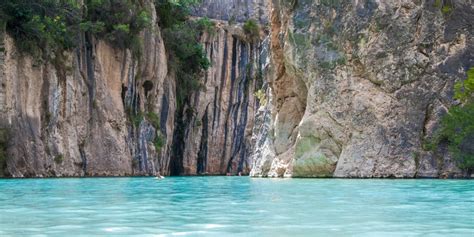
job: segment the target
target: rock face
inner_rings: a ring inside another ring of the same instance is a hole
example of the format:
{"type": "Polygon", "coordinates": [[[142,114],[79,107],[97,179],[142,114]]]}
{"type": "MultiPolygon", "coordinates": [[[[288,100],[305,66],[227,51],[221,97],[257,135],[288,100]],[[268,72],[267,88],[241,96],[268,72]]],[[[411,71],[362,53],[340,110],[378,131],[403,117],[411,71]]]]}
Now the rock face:
{"type": "MultiPolygon", "coordinates": [[[[175,73],[168,70],[168,57],[158,25],[159,16],[152,14],[153,26],[141,33],[144,54],[137,58],[133,58],[130,51],[113,48],[106,42],[88,35],[82,35],[82,44],[73,52],[65,52],[61,63],[43,62],[17,52],[13,39],[2,32],[0,59],[0,102],[1,120],[0,129],[8,131],[7,157],[5,175],[14,177],[154,175],[158,173],[165,175],[223,174],[250,173],[250,155],[253,149],[251,140],[253,124],[258,103],[253,93],[262,85],[260,50],[262,43],[245,35],[240,24],[230,25],[220,17],[207,10],[210,3],[205,3],[196,14],[204,15],[208,13],[218,22],[214,34],[203,34],[202,42],[213,66],[201,77],[203,88],[194,93],[183,114],[177,113],[175,73]],[[159,135],[165,144],[159,148],[153,144],[159,135]],[[180,129],[184,130],[183,136],[175,136],[180,129]]],[[[266,18],[257,11],[262,2],[249,2],[235,3],[241,7],[235,13],[241,19],[241,14],[249,14],[262,21],[266,18]]],[[[154,13],[153,1],[146,1],[149,12],[154,13]]]]}
{"type": "Polygon", "coordinates": [[[443,11],[439,1],[311,1],[307,0],[293,1],[272,0],[271,33],[272,70],[268,79],[273,93],[272,114],[269,128],[259,130],[264,133],[270,131],[271,135],[262,137],[258,144],[252,176],[335,177],[454,177],[463,175],[443,145],[435,152],[424,151],[423,144],[433,133],[438,126],[441,117],[454,102],[452,98],[454,81],[465,79],[465,71],[474,64],[473,32],[474,4],[469,0],[449,1],[443,11]]]}
{"type": "Polygon", "coordinates": [[[203,89],[193,95],[187,110],[185,131],[182,140],[184,149],[180,155],[171,159],[180,160],[178,164],[183,165],[170,170],[176,174],[238,174],[236,173],[248,174],[251,168],[249,159],[253,149],[251,138],[255,115],[255,111],[258,107],[258,102],[255,97],[255,91],[263,85],[261,74],[265,58],[260,56],[262,44],[251,40],[247,37],[239,26],[230,26],[225,22],[218,22],[214,33],[203,35],[202,41],[212,65],[201,80],[203,84],[203,89]]]}
{"type": "Polygon", "coordinates": [[[193,9],[192,14],[198,16],[221,20],[229,22],[244,22],[249,19],[253,19],[265,25],[268,22],[269,2],[268,0],[231,0],[233,1],[225,0],[203,0],[200,5],[193,9]]]}
{"type": "Polygon", "coordinates": [[[456,101],[452,100],[454,83],[465,78],[465,71],[474,65],[474,4],[472,0],[435,1],[327,0],[261,0],[205,1],[191,12],[196,17],[208,17],[217,23],[214,33],[204,33],[200,39],[213,66],[201,78],[202,88],[194,93],[181,113],[177,108],[175,71],[168,70],[168,58],[152,1],[145,0],[152,14],[153,26],[141,33],[144,54],[133,58],[130,51],[113,48],[106,42],[86,34],[82,35],[80,47],[51,62],[44,62],[17,51],[13,39],[0,30],[0,167],[6,176],[19,177],[161,175],[232,174],[243,173],[258,177],[458,177],[469,175],[459,170],[444,143],[435,151],[424,151],[423,144],[433,136],[442,117],[456,101]],[[241,23],[253,18],[261,24],[261,41],[244,34],[241,23]],[[2,167],[2,149],[7,153],[6,167],[2,167]],[[155,146],[157,138],[163,139],[164,146],[155,146]]]}
{"type": "MultiPolygon", "coordinates": [[[[132,124],[132,117],[138,117],[138,111],[152,112],[160,115],[161,125],[160,129],[167,141],[172,141],[172,133],[174,126],[174,79],[168,72],[165,48],[158,28],[151,28],[143,32],[144,53],[140,60],[133,60],[129,51],[114,49],[105,42],[83,34],[81,44],[76,51],[64,54],[61,65],[42,62],[17,52],[13,40],[5,33],[2,38],[3,46],[0,69],[1,74],[0,109],[2,113],[2,126],[7,127],[9,136],[6,174],[15,177],[75,176],[105,176],[150,175],[167,169],[169,161],[170,142],[157,152],[152,143],[156,135],[155,128],[145,119],[132,124]]],[[[153,14],[153,19],[156,23],[157,16],[153,14]]]]}

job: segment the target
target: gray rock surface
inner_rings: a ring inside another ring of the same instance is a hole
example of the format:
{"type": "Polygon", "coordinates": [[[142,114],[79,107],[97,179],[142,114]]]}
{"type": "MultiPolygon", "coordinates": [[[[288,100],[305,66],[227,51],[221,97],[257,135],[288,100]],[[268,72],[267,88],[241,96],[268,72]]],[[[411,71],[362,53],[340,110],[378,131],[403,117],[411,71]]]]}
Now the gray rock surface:
{"type": "MultiPolygon", "coordinates": [[[[185,133],[183,138],[175,137],[177,121],[175,92],[177,86],[174,72],[168,70],[168,57],[154,11],[150,10],[154,24],[140,35],[143,41],[143,54],[139,60],[134,60],[129,51],[114,49],[107,42],[83,36],[81,44],[75,52],[66,52],[62,68],[18,53],[12,38],[2,32],[0,59],[0,111],[2,111],[0,129],[9,129],[5,175],[15,177],[154,175],[158,173],[165,175],[226,174],[249,173],[251,167],[250,158],[253,148],[251,137],[257,102],[253,92],[262,85],[262,78],[256,80],[261,70],[260,42],[248,39],[240,24],[229,25],[218,16],[209,16],[218,19],[215,34],[202,36],[202,42],[213,66],[199,79],[204,87],[193,95],[185,111],[193,111],[186,119],[184,127],[185,133]],[[154,143],[157,132],[162,135],[165,143],[161,150],[156,150],[154,143]],[[183,144],[184,149],[179,156],[173,156],[177,144],[183,144]],[[148,118],[150,112],[160,119],[158,127],[148,118]],[[176,164],[180,167],[179,173],[172,173],[176,164]]],[[[234,13],[261,17],[257,11],[261,3],[254,2],[234,13]]],[[[151,1],[147,1],[148,9],[155,9],[151,1]]],[[[206,2],[201,11],[207,13],[206,2]]]]}
{"type": "MultiPolygon", "coordinates": [[[[1,75],[0,108],[2,112],[2,126],[9,130],[6,175],[16,177],[79,176],[105,176],[150,175],[167,170],[170,146],[169,142],[159,151],[155,150],[153,143],[156,129],[160,129],[165,135],[167,141],[172,141],[172,131],[174,127],[174,102],[174,82],[173,76],[168,73],[165,48],[158,28],[151,28],[143,32],[144,50],[140,66],[131,56],[131,52],[114,49],[102,41],[83,36],[81,46],[74,52],[64,52],[65,58],[60,67],[19,53],[16,49],[12,38],[5,34],[2,38],[3,46],[0,68],[1,75]],[[154,128],[145,120],[135,127],[131,125],[129,112],[138,110],[161,114],[161,128],[154,128]],[[152,83],[152,88],[145,93],[144,82],[152,83]]],[[[156,15],[152,15],[153,20],[156,21],[156,15]]]]}
{"type": "Polygon", "coordinates": [[[440,119],[455,102],[452,98],[454,82],[465,78],[465,71],[474,64],[473,32],[474,12],[473,1],[453,1],[452,11],[444,14],[434,1],[336,1],[287,1],[273,0],[271,20],[272,62],[273,72],[268,79],[273,92],[273,105],[271,127],[273,134],[272,142],[258,145],[269,151],[260,153],[275,154],[275,156],[256,156],[258,164],[272,164],[264,169],[257,168],[252,176],[337,177],[458,177],[463,175],[443,145],[435,152],[425,151],[422,145],[438,127],[440,119]]]}
{"type": "Polygon", "coordinates": [[[253,145],[251,139],[257,105],[257,101],[255,97],[255,91],[262,85],[262,78],[257,78],[262,70],[261,62],[265,59],[259,55],[263,44],[253,41],[249,41],[239,26],[233,25],[229,26],[226,22],[217,22],[216,32],[210,35],[206,34],[201,38],[212,66],[201,79],[203,83],[203,89],[193,95],[188,110],[192,111],[192,115],[187,120],[187,125],[185,129],[184,148],[182,158],[183,169],[180,173],[189,175],[200,174],[235,174],[239,173],[248,174],[251,168],[250,157],[253,150],[253,145]]]}
{"type": "Polygon", "coordinates": [[[263,24],[268,23],[269,4],[269,0],[203,0],[201,4],[196,7],[192,10],[192,14],[196,16],[207,17],[213,19],[228,21],[233,22],[245,22],[246,20],[253,19],[263,24]]]}
{"type": "MultiPolygon", "coordinates": [[[[225,174],[243,173],[258,177],[461,177],[468,174],[459,169],[443,143],[436,151],[425,151],[422,144],[431,138],[438,127],[441,118],[456,101],[452,99],[454,83],[465,78],[465,71],[474,65],[474,4],[472,0],[453,0],[450,11],[442,11],[435,1],[425,1],[256,0],[206,1],[192,11],[195,17],[208,17],[217,22],[216,34],[203,34],[201,40],[213,66],[201,77],[202,89],[194,93],[186,109],[184,135],[177,140],[176,86],[175,73],[168,70],[168,58],[157,22],[158,16],[152,15],[154,26],[141,33],[145,52],[137,62],[128,50],[115,50],[105,42],[83,35],[77,51],[64,53],[63,68],[18,53],[12,38],[0,31],[0,128],[2,145],[7,153],[5,175],[15,177],[82,176],[166,175],[225,174]],[[249,40],[242,30],[242,23],[249,19],[258,20],[262,26],[262,42],[249,40]],[[157,151],[153,143],[157,134],[162,134],[165,145],[157,151]],[[148,119],[147,112],[159,116],[159,127],[148,119]],[[182,150],[176,154],[176,144],[182,145],[182,150]],[[144,119],[136,119],[142,110],[144,119]]],[[[147,7],[153,9],[152,1],[146,1],[147,7]]]]}

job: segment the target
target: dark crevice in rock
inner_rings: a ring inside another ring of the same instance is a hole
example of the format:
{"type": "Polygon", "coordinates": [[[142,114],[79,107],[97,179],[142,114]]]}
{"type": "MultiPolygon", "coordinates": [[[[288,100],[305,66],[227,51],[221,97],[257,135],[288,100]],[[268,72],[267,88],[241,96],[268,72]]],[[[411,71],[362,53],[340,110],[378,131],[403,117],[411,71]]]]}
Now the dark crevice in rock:
{"type": "Polygon", "coordinates": [[[187,108],[187,110],[185,113],[184,108],[182,108],[176,112],[176,124],[173,136],[172,149],[171,153],[169,169],[169,173],[171,176],[182,175],[184,170],[183,163],[183,159],[185,147],[186,128],[190,121],[192,121],[192,113],[189,112],[191,108],[187,108]]]}
{"type": "Polygon", "coordinates": [[[94,67],[95,63],[94,54],[94,42],[91,34],[86,32],[85,37],[85,58],[86,64],[87,80],[87,84],[89,96],[89,109],[91,116],[93,111],[95,96],[95,80],[94,67]]]}
{"type": "Polygon", "coordinates": [[[217,99],[219,91],[219,88],[217,87],[214,88],[214,92],[213,109],[213,115],[212,130],[214,130],[216,125],[217,113],[217,99]]]}
{"type": "Polygon", "coordinates": [[[82,144],[79,144],[79,148],[80,156],[82,162],[81,162],[83,174],[85,177],[87,174],[87,159],[84,149],[84,143],[80,143],[82,144]]]}
{"type": "MultiPolygon", "coordinates": [[[[224,170],[224,166],[225,158],[227,154],[227,149],[226,149],[228,141],[229,125],[229,119],[230,115],[233,110],[233,98],[234,84],[236,80],[237,55],[237,46],[238,40],[234,37],[233,36],[232,51],[231,73],[231,85],[229,99],[228,105],[229,109],[227,113],[225,118],[224,135],[224,143],[223,148],[224,146],[221,162],[221,167],[220,165],[221,170],[224,170]]],[[[229,170],[228,165],[225,170],[229,173],[229,170]]]]}
{"type": "Polygon", "coordinates": [[[208,107],[210,106],[207,106],[204,115],[201,120],[202,122],[202,132],[200,146],[197,159],[197,174],[204,174],[206,171],[207,163],[208,143],[208,129],[209,125],[208,112],[208,107]]]}
{"type": "Polygon", "coordinates": [[[162,101],[161,111],[160,118],[160,123],[161,125],[160,130],[165,137],[167,134],[166,125],[168,117],[169,111],[169,106],[168,91],[167,89],[165,94],[163,94],[162,101]]]}
{"type": "Polygon", "coordinates": [[[121,98],[124,105],[125,105],[125,101],[126,95],[128,88],[126,86],[122,84],[121,94],[121,98]]]}

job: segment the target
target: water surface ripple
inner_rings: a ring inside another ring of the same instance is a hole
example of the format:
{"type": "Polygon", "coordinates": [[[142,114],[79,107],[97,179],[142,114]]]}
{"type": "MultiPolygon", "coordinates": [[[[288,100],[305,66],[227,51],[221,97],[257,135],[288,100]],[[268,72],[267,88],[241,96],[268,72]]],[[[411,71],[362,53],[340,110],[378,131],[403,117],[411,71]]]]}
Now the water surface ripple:
{"type": "Polygon", "coordinates": [[[0,236],[63,236],[80,235],[84,236],[127,235],[156,236],[343,236],[474,236],[474,181],[466,180],[352,180],[330,179],[253,179],[246,177],[171,177],[161,180],[149,178],[20,179],[0,179],[0,236]]]}

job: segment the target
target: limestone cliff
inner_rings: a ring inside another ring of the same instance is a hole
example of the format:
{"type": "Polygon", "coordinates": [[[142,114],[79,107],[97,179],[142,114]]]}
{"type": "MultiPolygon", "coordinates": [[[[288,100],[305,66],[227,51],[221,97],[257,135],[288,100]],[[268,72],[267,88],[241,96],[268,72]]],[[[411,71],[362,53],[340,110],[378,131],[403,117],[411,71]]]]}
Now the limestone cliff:
{"type": "Polygon", "coordinates": [[[423,144],[438,127],[440,119],[455,102],[452,98],[454,81],[465,79],[465,71],[474,65],[473,31],[474,5],[471,0],[447,1],[314,1],[302,0],[294,1],[272,0],[271,33],[272,71],[268,79],[273,93],[271,124],[259,130],[270,135],[261,137],[255,158],[252,176],[335,177],[458,177],[464,175],[457,167],[444,145],[434,152],[423,150],[423,144]]]}
{"type": "Polygon", "coordinates": [[[446,111],[458,102],[453,99],[454,83],[465,78],[465,71],[474,65],[474,4],[472,0],[419,1],[261,0],[204,1],[190,11],[194,18],[208,17],[216,24],[212,31],[202,32],[199,38],[212,66],[199,77],[199,89],[192,92],[181,106],[177,105],[179,84],[166,47],[153,1],[143,0],[151,16],[152,25],[140,33],[143,53],[136,57],[128,50],[112,47],[107,41],[82,32],[77,48],[47,62],[19,52],[10,36],[0,29],[0,158],[6,153],[6,168],[0,159],[0,175],[16,177],[148,175],[247,174],[258,177],[462,177],[470,174],[458,168],[445,143],[433,151],[423,149],[424,143],[432,137],[446,111]],[[249,18],[260,24],[260,36],[250,36],[242,27],[249,18]]]}
{"type": "MultiPolygon", "coordinates": [[[[153,1],[145,1],[148,12],[152,13],[152,24],[140,34],[143,54],[136,58],[131,51],[112,47],[108,42],[83,32],[80,43],[74,51],[63,53],[63,58],[45,62],[20,52],[15,46],[14,40],[2,30],[0,41],[3,49],[0,53],[0,91],[1,129],[8,132],[6,146],[6,167],[0,167],[6,176],[19,177],[76,176],[109,176],[154,175],[158,173],[165,175],[224,174],[250,171],[249,157],[253,148],[251,139],[255,109],[259,105],[253,93],[262,85],[260,58],[261,45],[257,39],[251,39],[243,32],[241,23],[230,24],[221,17],[210,15],[217,23],[212,34],[202,34],[201,40],[212,65],[199,80],[202,88],[193,93],[183,111],[177,111],[176,89],[179,85],[174,72],[169,65],[169,57],[159,25],[160,16],[156,15],[153,1]],[[155,146],[158,138],[163,145],[155,146]]],[[[205,16],[207,12],[206,3],[195,10],[196,16],[205,16]]],[[[252,15],[258,14],[258,5],[252,5],[252,15]]],[[[237,15],[249,12],[250,8],[242,8],[237,15]]]]}
{"type": "Polygon", "coordinates": [[[258,103],[254,95],[256,90],[262,86],[262,79],[260,75],[262,70],[262,60],[260,53],[262,45],[256,41],[249,40],[240,27],[229,25],[225,22],[219,22],[214,33],[203,35],[202,40],[212,65],[201,80],[204,88],[193,94],[191,101],[186,109],[191,112],[186,115],[184,136],[179,140],[183,142],[183,150],[178,157],[172,157],[182,167],[177,167],[176,174],[216,174],[239,173],[248,174],[251,167],[249,161],[253,148],[251,139],[255,113],[258,103]]]}
{"type": "MultiPolygon", "coordinates": [[[[1,41],[3,46],[0,78],[2,86],[0,106],[3,127],[7,128],[9,136],[6,175],[16,177],[75,176],[116,176],[153,174],[168,167],[169,142],[158,152],[152,143],[156,135],[155,129],[160,129],[168,141],[172,141],[172,133],[174,125],[174,90],[175,86],[172,74],[168,73],[166,54],[159,28],[153,27],[142,33],[145,53],[137,60],[132,58],[130,51],[114,49],[105,42],[86,34],[82,35],[80,46],[73,52],[65,52],[63,61],[58,64],[51,62],[44,62],[21,53],[16,49],[12,38],[3,33],[1,41]],[[152,112],[160,115],[161,128],[154,128],[145,118],[132,126],[131,114],[138,114],[138,110],[152,112]]],[[[156,14],[152,14],[153,22],[157,20],[156,14]]]]}

